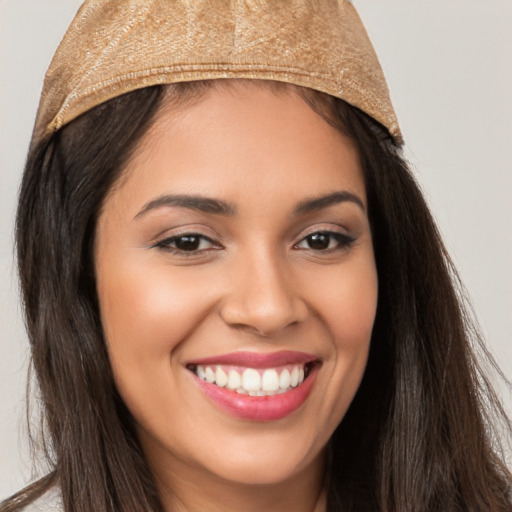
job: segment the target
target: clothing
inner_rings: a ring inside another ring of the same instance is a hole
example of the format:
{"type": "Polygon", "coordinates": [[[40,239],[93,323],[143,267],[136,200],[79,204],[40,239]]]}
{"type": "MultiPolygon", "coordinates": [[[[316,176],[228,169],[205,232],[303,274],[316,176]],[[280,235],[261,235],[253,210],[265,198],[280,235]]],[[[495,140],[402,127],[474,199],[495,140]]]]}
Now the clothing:
{"type": "Polygon", "coordinates": [[[106,101],[143,87],[189,81],[215,79],[256,79],[280,81],[321,91],[339,98],[360,109],[385,127],[398,145],[402,144],[402,137],[389,95],[384,75],[366,31],[352,4],[343,0],[296,0],[289,2],[270,0],[251,1],[229,0],[221,2],[178,0],[172,2],[153,0],[86,0],[81,8],[58,49],[46,76],[34,132],[33,144],[61,128],[73,119],[106,101]]]}
{"type": "Polygon", "coordinates": [[[63,507],[60,489],[57,487],[52,487],[45,493],[40,497],[30,504],[24,508],[23,508],[22,512],[63,512],[63,507]]]}

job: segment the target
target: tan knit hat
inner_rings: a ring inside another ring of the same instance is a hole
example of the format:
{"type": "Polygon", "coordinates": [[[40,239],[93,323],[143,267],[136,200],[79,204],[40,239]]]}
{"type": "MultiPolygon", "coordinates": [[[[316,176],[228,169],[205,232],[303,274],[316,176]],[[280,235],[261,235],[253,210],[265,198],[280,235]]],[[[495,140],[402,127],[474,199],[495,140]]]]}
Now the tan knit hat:
{"type": "Polygon", "coordinates": [[[158,84],[221,78],[265,79],[286,82],[318,90],[340,98],[363,111],[386,127],[397,144],[402,144],[402,138],[381,67],[362,23],[350,2],[341,0],[87,0],[77,14],[55,55],[46,76],[32,141],[37,142],[83,113],[108,100],[133,90],[158,84]]]}

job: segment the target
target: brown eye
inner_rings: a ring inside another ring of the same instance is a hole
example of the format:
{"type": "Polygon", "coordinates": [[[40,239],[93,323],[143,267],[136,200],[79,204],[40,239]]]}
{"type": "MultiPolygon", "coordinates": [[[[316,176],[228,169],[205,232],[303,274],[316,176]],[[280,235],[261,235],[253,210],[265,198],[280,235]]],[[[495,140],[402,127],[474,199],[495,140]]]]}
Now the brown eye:
{"type": "Polygon", "coordinates": [[[175,238],[174,243],[175,248],[182,251],[194,251],[198,249],[200,245],[201,241],[201,237],[196,235],[186,235],[175,238]]]}
{"type": "Polygon", "coordinates": [[[329,248],[331,240],[331,235],[327,233],[315,233],[306,237],[307,243],[310,248],[314,250],[323,250],[329,248]]]}
{"type": "Polygon", "coordinates": [[[198,253],[210,249],[219,248],[212,240],[201,234],[188,233],[181,235],[173,236],[165,239],[157,243],[154,247],[167,251],[179,254],[180,253],[198,253]]]}
{"type": "Polygon", "coordinates": [[[326,251],[347,249],[352,245],[355,240],[354,238],[348,235],[337,232],[325,231],[320,231],[309,234],[304,238],[294,247],[298,249],[305,249],[315,251],[326,251]]]}

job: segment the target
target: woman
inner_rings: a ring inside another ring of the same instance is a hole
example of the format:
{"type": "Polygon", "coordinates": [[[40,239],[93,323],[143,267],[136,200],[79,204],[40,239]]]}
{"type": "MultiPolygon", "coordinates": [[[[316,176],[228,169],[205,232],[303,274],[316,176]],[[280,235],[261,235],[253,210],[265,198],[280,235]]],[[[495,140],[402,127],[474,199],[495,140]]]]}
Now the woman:
{"type": "Polygon", "coordinates": [[[454,273],[422,197],[400,155],[401,138],[381,72],[357,15],[349,3],[300,3],[292,9],[276,3],[192,4],[87,2],[61,46],[48,75],[21,192],[18,216],[18,257],[34,363],[42,393],[54,471],[5,506],[7,511],[21,507],[43,495],[53,508],[81,510],[511,510],[508,495],[510,476],[491,443],[484,400],[500,410],[468,347],[472,331],[452,281],[454,273]],[[308,47],[296,36],[308,32],[308,47]]]}

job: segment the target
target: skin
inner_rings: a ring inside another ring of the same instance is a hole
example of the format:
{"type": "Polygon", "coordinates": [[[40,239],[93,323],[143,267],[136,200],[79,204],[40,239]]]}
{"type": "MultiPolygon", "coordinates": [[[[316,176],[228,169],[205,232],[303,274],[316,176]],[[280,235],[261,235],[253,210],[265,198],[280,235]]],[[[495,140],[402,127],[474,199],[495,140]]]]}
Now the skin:
{"type": "Polygon", "coordinates": [[[238,84],[233,81],[210,89],[199,101],[178,110],[166,103],[153,127],[138,146],[122,178],[104,203],[97,225],[95,256],[100,311],[117,388],[134,418],[140,440],[167,509],[194,511],[324,510],[322,495],[326,443],[343,417],[356,392],[365,369],[377,300],[377,280],[363,178],[356,150],[351,141],[312,110],[291,87],[277,93],[260,84],[238,84]],[[289,349],[316,355],[321,364],[315,384],[306,402],[288,417],[272,421],[250,421],[226,413],[204,395],[186,365],[191,360],[240,351],[268,353],[289,349]],[[154,201],[168,194],[208,197],[227,203],[232,211],[228,215],[154,201]],[[203,235],[197,250],[177,253],[175,237],[190,233],[203,235]],[[350,193],[353,200],[340,195],[328,204],[297,213],[299,204],[337,192],[350,193]],[[312,249],[310,234],[329,231],[339,235],[327,235],[327,249],[312,249]]]}

